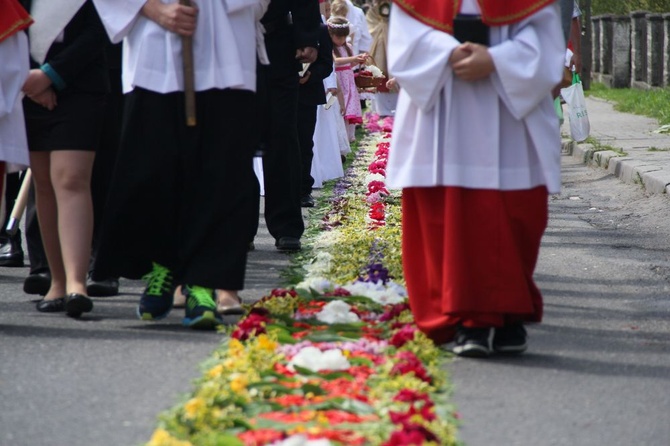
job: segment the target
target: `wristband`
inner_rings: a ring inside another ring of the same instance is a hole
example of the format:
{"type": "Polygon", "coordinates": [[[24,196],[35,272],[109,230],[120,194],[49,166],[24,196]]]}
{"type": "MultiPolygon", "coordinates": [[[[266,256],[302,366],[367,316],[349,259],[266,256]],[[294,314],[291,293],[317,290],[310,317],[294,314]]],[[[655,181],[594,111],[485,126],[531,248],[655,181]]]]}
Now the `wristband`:
{"type": "Polygon", "coordinates": [[[62,77],[52,68],[50,64],[46,63],[39,68],[41,69],[51,81],[56,90],[61,91],[66,87],[66,84],[62,77]]]}

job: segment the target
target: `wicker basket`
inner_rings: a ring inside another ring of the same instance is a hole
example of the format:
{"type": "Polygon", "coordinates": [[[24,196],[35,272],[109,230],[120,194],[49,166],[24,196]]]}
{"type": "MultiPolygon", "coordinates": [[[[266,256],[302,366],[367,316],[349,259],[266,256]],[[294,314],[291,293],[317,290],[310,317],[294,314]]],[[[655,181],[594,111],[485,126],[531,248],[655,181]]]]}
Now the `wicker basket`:
{"type": "Polygon", "coordinates": [[[375,77],[361,73],[367,65],[376,65],[373,58],[369,55],[365,64],[360,64],[360,71],[355,76],[355,84],[359,90],[374,91],[384,83],[386,77],[375,77]]]}

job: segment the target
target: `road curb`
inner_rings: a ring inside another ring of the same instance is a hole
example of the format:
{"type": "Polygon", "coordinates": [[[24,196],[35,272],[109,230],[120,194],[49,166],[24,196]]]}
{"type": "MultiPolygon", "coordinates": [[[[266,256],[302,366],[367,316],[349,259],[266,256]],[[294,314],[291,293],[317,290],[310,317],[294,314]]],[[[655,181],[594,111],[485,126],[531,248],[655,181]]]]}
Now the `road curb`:
{"type": "Polygon", "coordinates": [[[578,143],[569,139],[562,139],[562,153],[572,157],[591,167],[604,169],[622,181],[629,184],[637,184],[641,186],[648,192],[654,194],[670,194],[670,162],[651,155],[647,156],[626,156],[612,150],[598,150],[592,144],[584,143],[578,143]]]}

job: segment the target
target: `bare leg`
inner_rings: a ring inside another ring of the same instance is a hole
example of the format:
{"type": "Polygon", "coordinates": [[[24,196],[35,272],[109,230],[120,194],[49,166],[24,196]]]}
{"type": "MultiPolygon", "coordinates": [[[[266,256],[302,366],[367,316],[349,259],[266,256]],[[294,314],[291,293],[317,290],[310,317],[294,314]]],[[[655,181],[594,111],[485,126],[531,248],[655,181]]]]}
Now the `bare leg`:
{"type": "Polygon", "coordinates": [[[90,151],[53,151],[51,158],[51,180],[58,207],[58,232],[61,244],[62,260],[66,276],[66,293],[76,293],[86,295],[86,279],[91,251],[93,227],[93,211],[90,184],[92,169],[95,153],[90,151]]]}
{"type": "Polygon", "coordinates": [[[30,157],[33,182],[35,190],[36,205],[42,239],[51,275],[51,287],[45,296],[44,300],[56,299],[64,296],[66,291],[65,271],[63,266],[60,243],[58,233],[58,213],[55,194],[51,182],[50,172],[51,152],[31,152],[30,157]]]}

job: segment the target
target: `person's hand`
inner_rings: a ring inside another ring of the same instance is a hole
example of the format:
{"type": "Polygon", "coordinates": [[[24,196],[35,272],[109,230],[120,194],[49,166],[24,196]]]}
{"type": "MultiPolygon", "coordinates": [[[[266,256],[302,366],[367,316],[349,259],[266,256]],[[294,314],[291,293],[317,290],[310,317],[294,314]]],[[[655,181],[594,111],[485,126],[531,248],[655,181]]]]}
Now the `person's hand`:
{"type": "Polygon", "coordinates": [[[299,80],[299,82],[301,85],[307,83],[311,75],[311,72],[307,70],[299,80]]]}
{"type": "Polygon", "coordinates": [[[570,61],[570,67],[574,66],[575,68],[576,73],[580,75],[581,77],[582,64],[581,55],[578,55],[574,53],[573,54],[570,61]]]}
{"type": "Polygon", "coordinates": [[[52,88],[48,88],[41,92],[36,95],[28,96],[32,101],[46,108],[51,112],[57,105],[56,93],[52,88]]]}
{"type": "Polygon", "coordinates": [[[394,89],[396,87],[397,83],[396,78],[394,77],[389,79],[388,79],[385,85],[386,88],[390,90],[394,89]]]}
{"type": "Polygon", "coordinates": [[[451,54],[449,58],[449,64],[453,65],[469,56],[471,53],[468,51],[466,51],[463,45],[460,45],[454,49],[451,54]]]}
{"type": "Polygon", "coordinates": [[[315,61],[317,57],[318,53],[317,49],[313,47],[302,47],[304,48],[297,49],[295,58],[303,63],[311,63],[315,61]]]}
{"type": "Polygon", "coordinates": [[[368,55],[364,53],[362,53],[355,56],[355,62],[359,64],[364,64],[366,61],[368,57],[368,55]]]}
{"type": "MultiPolygon", "coordinates": [[[[496,69],[487,47],[483,45],[467,42],[458,47],[469,54],[466,57],[452,64],[452,68],[456,76],[461,79],[467,81],[475,81],[483,79],[489,76],[496,69]]],[[[453,51],[458,51],[458,49],[453,51]]]]}
{"type": "Polygon", "coordinates": [[[194,6],[186,6],[176,3],[165,4],[158,0],[147,0],[142,9],[142,14],[169,31],[184,36],[192,36],[196,28],[198,12],[198,8],[194,6]]]}
{"type": "Polygon", "coordinates": [[[27,96],[31,98],[43,92],[49,88],[52,83],[48,76],[40,69],[31,69],[27,78],[23,85],[22,90],[25,94],[27,96]]]}

